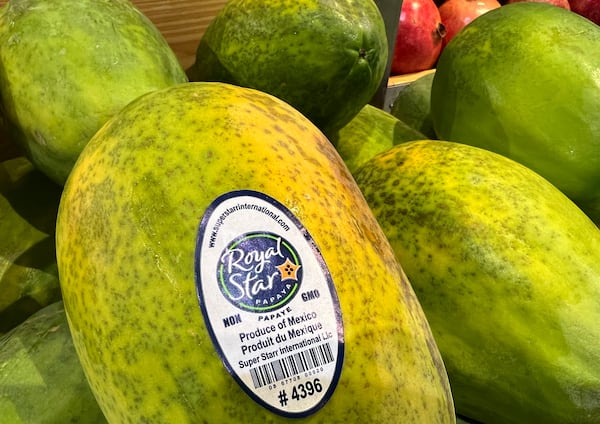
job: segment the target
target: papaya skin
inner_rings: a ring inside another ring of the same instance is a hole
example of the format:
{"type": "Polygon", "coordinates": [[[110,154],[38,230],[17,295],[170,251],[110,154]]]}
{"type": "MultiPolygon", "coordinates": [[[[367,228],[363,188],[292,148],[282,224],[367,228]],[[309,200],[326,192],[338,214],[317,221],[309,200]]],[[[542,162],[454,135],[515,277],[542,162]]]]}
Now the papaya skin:
{"type": "Polygon", "coordinates": [[[61,194],[62,188],[37,169],[24,157],[20,156],[12,159],[0,161],[0,238],[0,333],[7,332],[41,308],[59,300],[61,296],[56,261],[54,237],[57,211],[61,194]]]}
{"type": "Polygon", "coordinates": [[[229,422],[274,423],[282,422],[339,423],[358,420],[362,422],[454,422],[453,405],[441,359],[416,298],[382,233],[345,165],[327,138],[301,114],[282,101],[261,92],[222,83],[187,83],[142,96],[109,121],[87,145],[67,182],[59,210],[57,228],[57,255],[63,296],[76,347],[93,390],[110,422],[229,422]],[[208,205],[220,194],[241,188],[258,190],[281,201],[300,219],[317,244],[330,270],[340,301],[344,324],[345,354],[341,378],[331,399],[318,412],[303,418],[286,418],[276,415],[252,400],[228,373],[213,346],[202,317],[195,288],[194,251],[199,223],[208,205]]]}
{"type": "Polygon", "coordinates": [[[407,141],[427,138],[423,134],[387,112],[369,104],[364,106],[358,114],[346,125],[329,138],[344,161],[351,173],[355,172],[361,165],[369,159],[395,145],[407,141]]]}
{"type": "Polygon", "coordinates": [[[73,345],[64,308],[63,302],[58,300],[43,307],[0,338],[0,413],[3,422],[12,424],[43,423],[78,423],[103,424],[107,423],[90,389],[73,345]]]}
{"type": "Polygon", "coordinates": [[[57,183],[62,185],[82,148],[106,120],[139,95],[177,83],[186,82],[187,78],[174,53],[156,27],[127,0],[101,1],[89,0],[73,1],[10,0],[0,11],[0,93],[8,136],[18,144],[34,164],[57,183]]]}
{"type": "Polygon", "coordinates": [[[591,52],[600,52],[600,26],[570,11],[544,3],[520,2],[492,10],[473,22],[452,40],[440,55],[432,85],[431,102],[431,113],[436,133],[440,139],[470,144],[500,153],[529,167],[547,179],[565,193],[596,222],[600,222],[600,76],[597,71],[600,67],[600,55],[591,52]]]}
{"type": "Polygon", "coordinates": [[[388,54],[387,39],[383,19],[376,4],[371,0],[349,0],[345,1],[323,0],[234,0],[228,2],[206,29],[197,49],[195,62],[187,71],[190,81],[220,81],[253,88],[269,93],[286,101],[306,116],[326,134],[331,134],[349,122],[374,95],[384,75],[388,54]]]}
{"type": "Polygon", "coordinates": [[[355,177],[406,272],[424,309],[448,370],[457,413],[484,423],[597,423],[600,419],[600,242],[600,231],[580,209],[554,186],[531,170],[503,156],[471,146],[443,141],[424,140],[402,144],[376,157],[361,167],[355,177]]]}
{"type": "Polygon", "coordinates": [[[433,71],[418,78],[410,83],[398,93],[391,106],[390,113],[394,116],[425,135],[424,139],[437,139],[431,116],[431,89],[435,71],[433,71]]]}

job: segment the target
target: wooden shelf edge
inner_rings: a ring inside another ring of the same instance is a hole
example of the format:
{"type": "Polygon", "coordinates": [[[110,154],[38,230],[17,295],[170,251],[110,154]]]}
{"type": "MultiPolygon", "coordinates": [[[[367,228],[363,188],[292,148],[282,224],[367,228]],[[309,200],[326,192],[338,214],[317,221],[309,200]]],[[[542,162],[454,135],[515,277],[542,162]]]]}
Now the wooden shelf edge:
{"type": "Polygon", "coordinates": [[[410,83],[421,77],[435,72],[435,68],[431,69],[418,72],[400,75],[390,76],[388,80],[388,87],[392,87],[405,85],[410,83]]]}

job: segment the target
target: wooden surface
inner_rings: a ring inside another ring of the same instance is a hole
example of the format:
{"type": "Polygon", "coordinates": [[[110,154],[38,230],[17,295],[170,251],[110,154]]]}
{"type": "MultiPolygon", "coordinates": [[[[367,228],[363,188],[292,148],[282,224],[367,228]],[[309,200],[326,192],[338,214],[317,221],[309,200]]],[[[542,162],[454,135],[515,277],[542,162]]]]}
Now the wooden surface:
{"type": "Polygon", "coordinates": [[[193,63],[197,46],[201,37],[209,23],[223,6],[227,0],[132,0],[136,7],[150,18],[166,38],[182,64],[186,69],[193,63]]]}

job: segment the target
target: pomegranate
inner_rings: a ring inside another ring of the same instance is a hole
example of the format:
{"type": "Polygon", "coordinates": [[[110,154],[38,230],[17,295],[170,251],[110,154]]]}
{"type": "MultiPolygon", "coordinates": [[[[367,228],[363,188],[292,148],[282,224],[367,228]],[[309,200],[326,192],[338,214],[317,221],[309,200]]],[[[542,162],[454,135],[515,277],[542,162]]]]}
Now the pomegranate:
{"type": "Polygon", "coordinates": [[[555,6],[565,8],[563,9],[571,10],[569,2],[569,0],[509,0],[505,3],[508,4],[522,2],[533,2],[548,3],[555,6]]]}
{"type": "Polygon", "coordinates": [[[402,4],[391,66],[391,75],[411,73],[433,68],[441,51],[443,39],[445,35],[445,29],[442,23],[438,8],[433,0],[404,0],[402,4]]]}
{"type": "Polygon", "coordinates": [[[571,9],[574,12],[580,15],[585,17],[595,23],[600,25],[600,0],[569,0],[571,9]]]}
{"type": "Polygon", "coordinates": [[[443,40],[442,50],[447,45],[450,40],[465,26],[477,17],[490,10],[501,7],[501,3],[497,0],[447,0],[438,7],[442,23],[446,30],[446,35],[443,40]]]}

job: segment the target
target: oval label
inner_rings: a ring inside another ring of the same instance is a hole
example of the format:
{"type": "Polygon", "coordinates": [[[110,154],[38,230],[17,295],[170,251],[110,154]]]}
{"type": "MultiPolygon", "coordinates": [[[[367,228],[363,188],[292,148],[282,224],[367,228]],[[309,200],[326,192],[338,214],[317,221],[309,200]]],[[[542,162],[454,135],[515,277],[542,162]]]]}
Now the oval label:
{"type": "Polygon", "coordinates": [[[344,354],[344,329],[338,297],[328,269],[312,237],[293,213],[279,202],[263,193],[247,190],[227,192],[215,199],[207,209],[200,223],[195,254],[196,286],[200,308],[213,343],[227,370],[251,398],[274,413],[290,417],[302,417],[316,412],[329,400],[337,385],[341,373],[344,354]]]}

